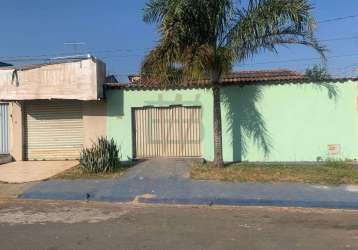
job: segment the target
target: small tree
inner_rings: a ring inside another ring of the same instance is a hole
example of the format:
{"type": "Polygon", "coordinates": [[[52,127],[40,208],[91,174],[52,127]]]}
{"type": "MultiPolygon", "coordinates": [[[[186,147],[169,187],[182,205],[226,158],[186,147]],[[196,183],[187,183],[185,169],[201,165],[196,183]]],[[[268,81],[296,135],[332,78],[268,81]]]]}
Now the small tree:
{"type": "Polygon", "coordinates": [[[277,47],[281,45],[299,44],[313,48],[323,57],[325,49],[319,44],[314,35],[315,21],[312,15],[312,6],[309,0],[249,0],[246,6],[241,1],[227,0],[149,0],[145,8],[144,21],[148,23],[157,23],[160,35],[160,39],[156,47],[146,56],[142,68],[142,76],[164,84],[179,84],[194,78],[206,77],[210,78],[213,94],[214,154],[214,165],[221,168],[224,164],[222,150],[221,97],[220,93],[222,76],[231,71],[236,62],[242,62],[265,50],[276,52],[277,47]]]}

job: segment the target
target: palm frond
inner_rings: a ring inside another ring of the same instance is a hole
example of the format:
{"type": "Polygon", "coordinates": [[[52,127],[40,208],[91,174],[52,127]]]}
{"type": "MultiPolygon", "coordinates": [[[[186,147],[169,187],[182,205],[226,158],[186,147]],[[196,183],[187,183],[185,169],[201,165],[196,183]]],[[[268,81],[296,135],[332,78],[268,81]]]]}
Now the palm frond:
{"type": "Polygon", "coordinates": [[[315,21],[312,15],[312,5],[306,0],[250,0],[247,8],[238,11],[238,18],[237,22],[228,33],[225,45],[231,47],[235,55],[236,60],[242,61],[254,55],[263,50],[276,51],[278,46],[292,44],[301,44],[312,48],[318,52],[324,60],[326,48],[319,44],[314,35],[315,21]]]}
{"type": "Polygon", "coordinates": [[[142,65],[141,73],[143,81],[151,82],[157,84],[167,85],[172,84],[179,84],[182,80],[182,70],[175,64],[178,61],[176,52],[170,48],[166,48],[159,45],[149,53],[146,57],[142,65]]]}
{"type": "Polygon", "coordinates": [[[233,64],[237,61],[241,62],[266,49],[277,53],[278,46],[287,46],[293,44],[300,44],[315,49],[324,60],[326,48],[320,44],[314,36],[315,22],[312,16],[312,7],[308,0],[249,0],[247,7],[238,6],[235,0],[150,0],[146,6],[144,16],[145,21],[158,24],[160,35],[160,40],[152,52],[148,54],[143,63],[142,72],[148,76],[152,75],[159,79],[183,79],[193,77],[208,76],[212,78],[219,78],[224,74],[231,71],[233,64]],[[168,77],[174,71],[175,77],[168,77]]]}
{"type": "Polygon", "coordinates": [[[164,16],[165,16],[168,10],[168,7],[170,3],[170,0],[149,0],[144,9],[144,13],[143,18],[144,22],[149,23],[157,23],[161,21],[163,17],[164,16]]]}

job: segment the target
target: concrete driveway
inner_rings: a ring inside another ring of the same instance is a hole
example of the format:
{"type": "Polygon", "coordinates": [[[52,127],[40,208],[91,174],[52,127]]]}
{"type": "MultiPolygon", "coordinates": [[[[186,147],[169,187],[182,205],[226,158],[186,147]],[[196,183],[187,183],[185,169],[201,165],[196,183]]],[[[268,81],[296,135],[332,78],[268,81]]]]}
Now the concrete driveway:
{"type": "Polygon", "coordinates": [[[45,180],[56,175],[73,167],[80,163],[77,161],[19,161],[6,164],[0,166],[0,182],[11,183],[25,183],[38,181],[45,180]]]}
{"type": "Polygon", "coordinates": [[[124,175],[122,179],[125,179],[129,180],[134,179],[169,179],[186,179],[190,177],[189,173],[192,160],[190,159],[151,159],[153,160],[148,160],[140,162],[132,168],[124,175]]]}

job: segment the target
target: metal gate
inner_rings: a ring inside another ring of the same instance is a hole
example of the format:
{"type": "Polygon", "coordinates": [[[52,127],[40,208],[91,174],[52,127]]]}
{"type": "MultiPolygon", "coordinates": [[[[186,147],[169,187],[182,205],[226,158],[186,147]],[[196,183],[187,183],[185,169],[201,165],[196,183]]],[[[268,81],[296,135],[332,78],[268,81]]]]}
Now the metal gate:
{"type": "Polygon", "coordinates": [[[8,104],[4,103],[0,103],[0,154],[9,154],[9,148],[8,129],[8,104]]]}
{"type": "Polygon", "coordinates": [[[134,147],[133,149],[135,158],[173,157],[201,157],[201,112],[200,107],[192,107],[172,106],[170,107],[151,107],[137,108],[133,109],[133,125],[134,147]]]}

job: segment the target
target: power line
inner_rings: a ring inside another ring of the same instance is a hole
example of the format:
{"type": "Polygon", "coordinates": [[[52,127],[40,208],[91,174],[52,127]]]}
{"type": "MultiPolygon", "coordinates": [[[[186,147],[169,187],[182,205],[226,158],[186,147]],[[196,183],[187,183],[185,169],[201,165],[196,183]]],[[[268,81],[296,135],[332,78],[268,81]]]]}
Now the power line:
{"type": "MultiPolygon", "coordinates": [[[[244,63],[239,65],[246,66],[252,66],[265,65],[272,64],[291,63],[295,63],[309,61],[318,61],[323,59],[320,57],[311,57],[309,58],[301,58],[285,60],[268,61],[253,63],[244,63]]],[[[358,56],[358,53],[351,53],[353,54],[348,54],[338,55],[328,56],[327,59],[332,59],[343,58],[347,57],[358,56]]],[[[122,56],[118,55],[120,56],[111,56],[105,57],[108,59],[124,59],[128,57],[126,56],[122,56]]],[[[31,61],[31,59],[27,59],[30,61],[31,61]]],[[[135,56],[139,56],[137,55],[132,55],[135,56]]],[[[35,60],[38,61],[38,59],[35,60]]]]}
{"type": "Polygon", "coordinates": [[[136,52],[141,51],[148,52],[153,48],[144,48],[142,49],[118,49],[106,50],[92,51],[88,51],[91,53],[102,54],[106,53],[123,52],[136,52]]]}
{"type": "MultiPolygon", "coordinates": [[[[326,39],[322,39],[318,41],[322,42],[332,42],[337,41],[354,40],[358,40],[358,36],[351,36],[349,37],[341,37],[326,39]]],[[[112,55],[102,57],[104,58],[123,58],[132,57],[136,57],[145,56],[142,54],[131,54],[129,55],[112,55]]],[[[113,52],[117,51],[115,50],[110,50],[113,52]]],[[[106,51],[109,52],[111,52],[110,51],[106,51]]]]}
{"type": "MultiPolygon", "coordinates": [[[[9,56],[0,56],[0,59],[3,60],[19,60],[23,59],[25,60],[29,59],[34,60],[50,60],[52,56],[53,57],[65,56],[72,55],[68,53],[57,53],[55,54],[49,54],[33,55],[29,55],[9,56]]],[[[103,54],[107,53],[126,52],[132,52],[143,51],[145,52],[150,50],[152,48],[145,48],[141,49],[119,49],[103,50],[99,50],[89,51],[85,53],[94,54],[103,54]]]]}
{"type": "Polygon", "coordinates": [[[337,41],[350,40],[354,40],[358,39],[358,36],[352,36],[348,37],[340,37],[328,39],[322,39],[318,41],[323,42],[337,41]]]}
{"type": "MultiPolygon", "coordinates": [[[[34,61],[51,60],[51,57],[67,56],[71,54],[68,53],[59,53],[55,54],[49,54],[35,55],[13,56],[4,56],[0,57],[1,60],[6,60],[14,62],[29,61],[34,61]]],[[[151,49],[149,48],[145,48],[141,49],[119,49],[103,50],[99,50],[89,51],[90,54],[110,54],[112,53],[113,55],[104,56],[101,58],[110,58],[117,57],[121,58],[132,57],[137,57],[144,56],[144,54],[129,54],[115,55],[115,53],[125,52],[132,53],[130,52],[141,51],[147,52],[151,49]]],[[[319,41],[324,42],[343,41],[346,40],[357,40],[358,36],[352,36],[348,37],[341,37],[326,39],[322,39],[319,41]]]]}
{"type": "MultiPolygon", "coordinates": [[[[245,66],[252,66],[269,64],[273,64],[288,63],[293,63],[307,61],[313,61],[322,60],[322,58],[320,57],[312,57],[310,58],[301,58],[286,60],[268,61],[263,62],[251,63],[244,63],[240,65],[245,66]]],[[[338,55],[328,56],[327,59],[340,58],[356,56],[358,56],[358,52],[355,52],[357,53],[338,55]]]]}
{"type": "MultiPolygon", "coordinates": [[[[141,49],[118,49],[104,50],[92,51],[88,51],[88,53],[95,53],[100,54],[105,53],[120,52],[124,52],[145,51],[149,51],[153,48],[145,48],[141,49]]],[[[321,20],[317,22],[319,23],[325,23],[338,21],[355,18],[358,18],[358,14],[354,15],[352,15],[340,17],[336,17],[336,18],[321,20]]],[[[68,53],[61,53],[59,54],[51,54],[53,55],[46,54],[35,56],[26,56],[6,57],[0,57],[0,59],[6,59],[22,57],[32,57],[30,58],[39,57],[68,55],[68,53]]],[[[354,37],[344,37],[340,38],[324,39],[320,41],[332,41],[347,40],[358,39],[358,35],[354,37]]]]}
{"type": "MultiPolygon", "coordinates": [[[[24,61],[46,60],[50,59],[48,58],[43,58],[46,57],[54,57],[68,55],[70,54],[66,53],[56,53],[58,54],[54,54],[32,55],[19,56],[7,57],[0,57],[1,60],[24,61]]],[[[87,51],[90,53],[103,54],[107,53],[124,52],[129,52],[127,53],[141,51],[147,52],[152,48],[144,48],[142,49],[119,49],[105,50],[91,51],[87,51]]],[[[340,17],[318,21],[318,23],[325,23],[339,21],[345,20],[347,19],[358,18],[358,14],[356,15],[352,15],[340,17]]],[[[343,37],[341,38],[323,39],[319,41],[325,42],[334,41],[351,40],[358,39],[358,36],[354,36],[352,37],[343,37]]],[[[130,55],[128,56],[132,56],[134,55],[130,55]]]]}
{"type": "MultiPolygon", "coordinates": [[[[242,64],[245,65],[258,65],[269,64],[286,63],[292,62],[309,61],[320,60],[323,58],[317,57],[312,57],[310,58],[302,58],[286,60],[276,61],[269,61],[256,63],[248,64],[242,64]]],[[[353,53],[355,54],[346,54],[342,55],[328,56],[327,59],[338,58],[349,57],[354,56],[358,56],[358,53],[353,53]]]]}
{"type": "Polygon", "coordinates": [[[331,18],[333,19],[327,19],[319,21],[317,22],[320,23],[326,23],[331,22],[340,21],[348,19],[356,18],[358,17],[358,13],[357,15],[353,15],[341,17],[331,18]]]}
{"type": "MultiPolygon", "coordinates": [[[[47,54],[31,56],[29,55],[24,56],[4,57],[0,57],[0,59],[5,60],[16,60],[20,61],[22,59],[27,60],[28,58],[32,59],[29,61],[34,61],[35,59],[42,60],[47,60],[51,58],[42,58],[45,57],[56,57],[60,56],[69,55],[68,53],[58,53],[56,54],[47,54]]],[[[142,51],[147,52],[151,50],[153,48],[144,48],[142,49],[120,49],[102,50],[92,51],[90,50],[85,53],[89,53],[104,54],[106,53],[127,52],[133,52],[142,51]]],[[[347,19],[358,18],[358,14],[354,15],[339,17],[318,21],[318,23],[325,23],[339,21],[345,20],[347,19]]],[[[336,41],[351,40],[358,39],[358,36],[354,36],[350,37],[342,37],[327,39],[322,39],[319,41],[325,42],[336,41]]]]}
{"type": "MultiPolygon", "coordinates": [[[[350,64],[343,66],[338,67],[336,66],[327,66],[329,70],[329,71],[334,72],[338,75],[344,75],[357,76],[358,74],[358,63],[352,63],[354,64],[350,64]]],[[[111,73],[121,78],[122,77],[126,77],[130,75],[136,74],[134,71],[129,73],[121,72],[115,71],[117,70],[112,70],[111,73]]],[[[294,69],[302,72],[306,70],[308,68],[310,64],[306,64],[304,65],[296,65],[295,64],[294,69]]],[[[253,66],[257,64],[242,64],[236,66],[243,68],[240,70],[244,70],[246,67],[244,66],[253,66]]],[[[337,56],[332,56],[331,58],[343,57],[349,55],[335,55],[337,56]]],[[[272,64],[272,62],[262,62],[258,64],[272,64]]],[[[288,60],[284,61],[273,61],[276,63],[287,62],[288,60]]],[[[313,58],[301,58],[306,60],[309,60],[313,58]]],[[[354,54],[351,56],[358,55],[358,53],[354,54]]],[[[315,58],[313,59],[318,59],[319,58],[315,58]]],[[[147,73],[150,74],[152,73],[147,73]]]]}
{"type": "MultiPolygon", "coordinates": [[[[252,66],[270,64],[288,63],[292,63],[308,61],[313,61],[320,60],[323,58],[317,57],[312,57],[308,58],[300,58],[285,60],[269,61],[253,63],[245,63],[240,65],[247,66],[252,66]]],[[[49,59],[43,58],[39,58],[37,57],[33,58],[22,56],[24,57],[11,59],[9,61],[13,62],[20,61],[42,61],[51,60],[49,59]]],[[[358,52],[353,53],[338,55],[328,56],[327,59],[340,58],[356,56],[358,56],[358,52]]],[[[143,56],[141,55],[114,55],[110,56],[106,56],[102,58],[112,59],[127,58],[131,56],[143,56]]]]}

